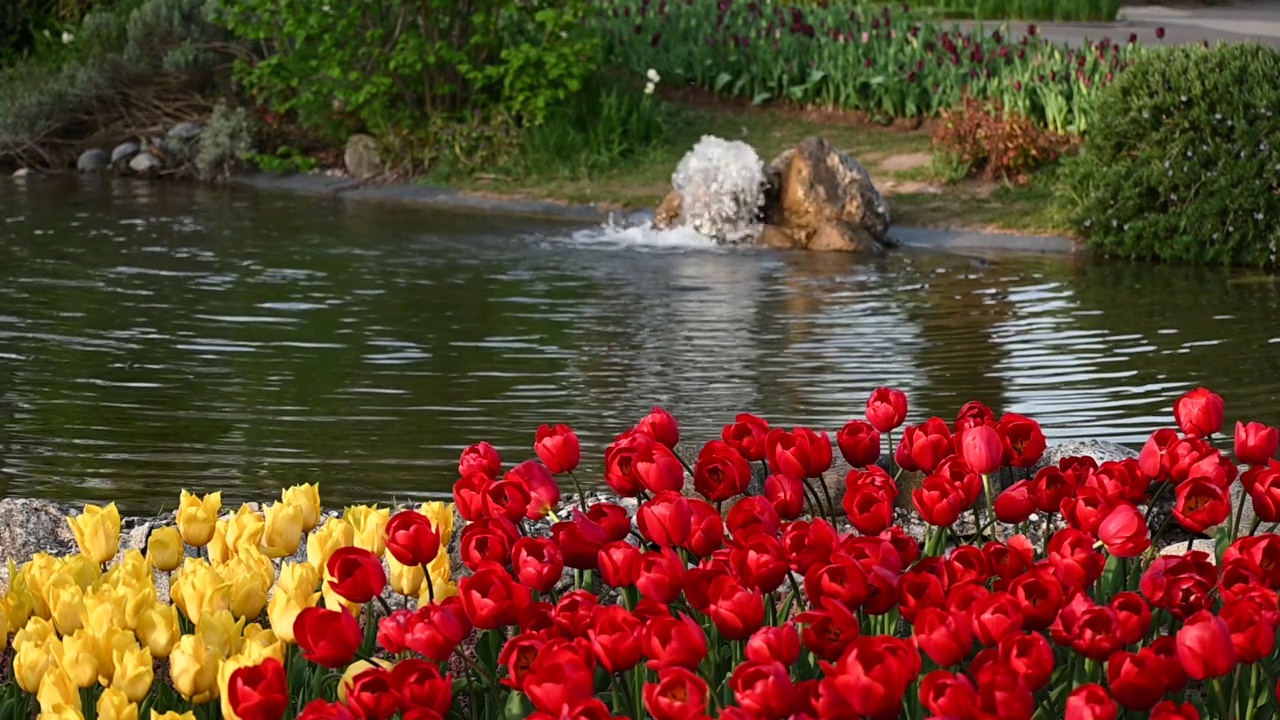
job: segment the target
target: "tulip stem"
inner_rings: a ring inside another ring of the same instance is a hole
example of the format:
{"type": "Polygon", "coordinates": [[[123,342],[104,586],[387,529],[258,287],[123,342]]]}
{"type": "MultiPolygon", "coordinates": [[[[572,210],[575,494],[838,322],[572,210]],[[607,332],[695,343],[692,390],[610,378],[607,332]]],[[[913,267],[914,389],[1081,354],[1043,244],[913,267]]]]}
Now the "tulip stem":
{"type": "Polygon", "coordinates": [[[689,476],[691,478],[693,478],[695,474],[693,469],[680,454],[673,451],[672,454],[676,456],[682,466],[689,476]]]}
{"type": "Polygon", "coordinates": [[[889,472],[893,472],[895,464],[895,450],[893,440],[892,430],[886,432],[888,450],[886,455],[888,467],[889,472]]]}
{"type": "Polygon", "coordinates": [[[792,588],[796,602],[800,604],[801,608],[806,607],[804,598],[801,592],[801,588],[797,582],[793,573],[789,571],[786,574],[792,588]]]}
{"type": "Polygon", "coordinates": [[[490,689],[496,688],[497,682],[493,675],[487,669],[471,658],[461,649],[461,644],[454,651],[464,662],[468,666],[480,674],[490,689]]]}
{"type": "Polygon", "coordinates": [[[1170,486],[1171,482],[1165,481],[1158,486],[1155,492],[1148,501],[1148,508],[1143,521],[1148,522],[1148,526],[1156,506],[1156,501],[1159,499],[1166,487],[1170,486]]]}
{"type": "MultiPolygon", "coordinates": [[[[426,584],[428,593],[428,604],[434,604],[434,583],[428,565],[424,563],[422,567],[425,577],[424,584],[426,584]]],[[[408,600],[406,595],[406,609],[408,600]]]]}
{"type": "Polygon", "coordinates": [[[579,505],[583,513],[587,513],[586,496],[578,479],[573,471],[569,471],[568,473],[578,494],[579,505]]]}
{"type": "Polygon", "coordinates": [[[835,506],[826,483],[824,474],[820,473],[817,479],[827,502],[829,514],[833,527],[838,527],[836,516],[835,506]]]}
{"type": "Polygon", "coordinates": [[[376,595],[375,598],[378,602],[387,616],[391,616],[393,612],[390,606],[384,598],[380,595],[376,595]]]}
{"type": "Polygon", "coordinates": [[[1265,530],[1263,534],[1273,534],[1280,526],[1280,522],[1274,523],[1265,530]]]}
{"type": "Polygon", "coordinates": [[[1230,527],[1231,534],[1230,538],[1233,543],[1239,536],[1240,526],[1242,522],[1243,515],[1245,504],[1245,497],[1242,493],[1241,499],[1238,505],[1234,520],[1230,527]]]}

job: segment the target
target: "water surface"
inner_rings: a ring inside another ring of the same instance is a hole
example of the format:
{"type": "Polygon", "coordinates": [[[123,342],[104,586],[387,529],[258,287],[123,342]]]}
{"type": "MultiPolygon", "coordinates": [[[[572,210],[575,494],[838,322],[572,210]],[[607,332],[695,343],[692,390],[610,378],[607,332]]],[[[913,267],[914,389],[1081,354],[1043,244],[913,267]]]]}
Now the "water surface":
{"type": "Polygon", "coordinates": [[[835,427],[859,412],[870,389],[888,383],[909,392],[914,421],[935,413],[949,418],[969,398],[1038,418],[1052,438],[1091,437],[1134,443],[1169,420],[1169,402],[1188,387],[1207,383],[1226,397],[1229,417],[1280,423],[1280,333],[1277,285],[1269,278],[1222,271],[1022,257],[985,261],[910,251],[874,261],[846,256],[720,250],[695,237],[622,232],[312,197],[168,185],[40,182],[0,185],[0,493],[84,500],[123,499],[134,510],[172,506],[179,489],[226,489],[231,499],[264,499],[284,484],[319,480],[330,503],[420,498],[448,492],[459,448],[484,438],[496,443],[509,461],[526,459],[538,423],[567,421],[581,432],[592,477],[604,443],[657,403],[676,412],[690,441],[710,440],[737,411],[752,411],[779,423],[835,427]]]}

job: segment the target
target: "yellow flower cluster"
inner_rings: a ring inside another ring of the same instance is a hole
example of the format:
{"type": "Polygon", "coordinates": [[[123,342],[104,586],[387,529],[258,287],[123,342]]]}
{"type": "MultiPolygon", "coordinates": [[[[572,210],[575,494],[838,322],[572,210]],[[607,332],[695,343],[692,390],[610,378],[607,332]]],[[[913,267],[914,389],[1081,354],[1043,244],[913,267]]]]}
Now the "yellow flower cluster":
{"type": "MultiPolygon", "coordinates": [[[[331,591],[324,565],[337,548],[355,545],[383,557],[390,510],[358,505],[321,525],[320,489],[317,484],[291,487],[261,513],[247,505],[222,518],[221,493],[198,497],[183,491],[174,526],[152,531],[145,555],[137,550],[119,553],[121,521],[117,506],[86,506],[82,515],[68,519],[80,552],[60,558],[40,553],[19,568],[9,563],[9,590],[0,602],[0,650],[12,634],[13,677],[22,690],[35,695],[43,719],[83,720],[82,689],[104,686],[95,709],[98,720],[138,720],[139,704],[153,691],[155,659],[167,658],[171,687],[194,705],[221,699],[223,718],[239,720],[225,701],[225,689],[233,671],[273,658],[284,662],[287,644],[294,642],[293,624],[300,611],[323,602],[327,607],[360,610],[331,591]],[[169,603],[163,602],[157,592],[155,571],[169,574],[169,603]],[[305,540],[306,561],[280,561],[299,552],[305,540]],[[204,548],[204,557],[188,557],[187,547],[204,548]]],[[[428,568],[402,566],[386,553],[392,589],[403,595],[438,601],[458,593],[445,550],[428,568]]],[[[433,521],[446,548],[452,534],[452,505],[429,501],[418,510],[433,521]]],[[[153,720],[191,720],[191,714],[153,714],[153,720]]]]}

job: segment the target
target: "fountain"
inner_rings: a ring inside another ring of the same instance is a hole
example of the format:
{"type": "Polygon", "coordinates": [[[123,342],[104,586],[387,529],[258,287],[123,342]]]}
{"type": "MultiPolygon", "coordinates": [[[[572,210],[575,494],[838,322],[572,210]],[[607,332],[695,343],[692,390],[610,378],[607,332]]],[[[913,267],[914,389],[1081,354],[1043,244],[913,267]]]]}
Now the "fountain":
{"type": "Polygon", "coordinates": [[[703,137],[680,161],[672,177],[673,190],[680,195],[683,223],[703,235],[723,244],[754,243],[761,231],[761,212],[764,202],[765,179],[763,163],[752,146],[740,141],[729,141],[710,135],[703,137]]]}

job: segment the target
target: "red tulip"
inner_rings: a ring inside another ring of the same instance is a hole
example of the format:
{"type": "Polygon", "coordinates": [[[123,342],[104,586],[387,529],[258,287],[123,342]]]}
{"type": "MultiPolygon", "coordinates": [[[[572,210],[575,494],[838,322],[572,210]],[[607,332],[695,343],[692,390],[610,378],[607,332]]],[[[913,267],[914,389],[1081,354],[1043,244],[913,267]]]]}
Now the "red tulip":
{"type": "Polygon", "coordinates": [[[459,476],[464,477],[476,473],[495,479],[501,470],[501,460],[495,448],[489,442],[481,442],[465,448],[460,456],[458,468],[459,476]]]}
{"type": "Polygon", "coordinates": [[[849,715],[843,708],[852,707],[852,714],[876,717],[895,716],[901,706],[902,697],[920,670],[920,659],[914,647],[907,641],[887,636],[857,638],[835,666],[820,683],[819,714],[823,717],[844,717],[849,715]]]}
{"type": "Polygon", "coordinates": [[[455,596],[442,603],[422,606],[415,612],[405,639],[405,645],[411,650],[435,662],[443,662],[454,654],[456,647],[472,633],[472,625],[459,598],[455,596]]]}
{"type": "Polygon", "coordinates": [[[386,526],[386,548],[397,561],[406,566],[416,566],[428,564],[438,555],[441,545],[441,538],[430,520],[420,513],[410,510],[404,510],[393,515],[386,526]]]}
{"type": "Polygon", "coordinates": [[[591,570],[597,567],[599,549],[609,541],[608,535],[601,526],[580,513],[575,513],[573,520],[556,523],[550,529],[553,541],[559,546],[566,566],[581,570],[591,570]]]}
{"type": "Polygon", "coordinates": [[[618,673],[627,671],[639,664],[642,652],[641,641],[642,622],[622,606],[613,605],[599,607],[592,616],[591,625],[587,633],[596,659],[603,668],[610,673],[618,673]]]}
{"type": "Polygon", "coordinates": [[[1168,480],[1172,466],[1172,459],[1169,454],[1170,450],[1181,440],[1176,431],[1169,429],[1162,429],[1153,433],[1144,445],[1139,455],[1138,462],[1143,472],[1153,481],[1168,480]]]}
{"type": "Polygon", "coordinates": [[[789,667],[775,661],[763,662],[748,661],[735,667],[729,680],[729,686],[738,705],[753,717],[777,720],[791,716],[799,698],[789,673],[789,667]]]}
{"type": "Polygon", "coordinates": [[[1241,477],[1243,487],[1250,497],[1255,514],[1261,522],[1272,523],[1280,521],[1280,466],[1270,464],[1265,466],[1254,467],[1244,473],[1241,477]]]}
{"type": "Polygon", "coordinates": [[[267,658],[257,665],[241,667],[232,672],[227,685],[227,702],[240,720],[280,720],[289,706],[290,698],[283,665],[275,658],[267,658]]]}
{"type": "Polygon", "coordinates": [[[764,481],[764,496],[774,507],[782,520],[795,520],[803,514],[806,500],[804,482],[800,479],[780,474],[771,474],[764,481]]]}
{"type": "Polygon", "coordinates": [[[1062,501],[1072,495],[1075,489],[1073,481],[1064,474],[1060,468],[1053,466],[1049,466],[1038,471],[1032,483],[1032,493],[1035,498],[1038,510],[1042,512],[1059,512],[1062,501]]]}
{"type": "Polygon", "coordinates": [[[1225,489],[1205,477],[1195,477],[1176,487],[1177,500],[1172,514],[1183,527],[1192,532],[1200,533],[1225,521],[1229,516],[1231,509],[1229,495],[1225,489]]]}
{"type": "Polygon", "coordinates": [[[827,598],[837,601],[849,609],[856,609],[863,604],[871,590],[866,571],[847,554],[838,554],[830,558],[828,563],[816,565],[806,575],[804,581],[804,590],[811,603],[821,606],[827,598]]]}
{"type": "Polygon", "coordinates": [[[1201,387],[1186,393],[1174,403],[1174,413],[1175,421],[1186,435],[1200,438],[1207,437],[1220,431],[1223,423],[1224,404],[1221,397],[1205,388],[1201,387]]]}
{"type": "Polygon", "coordinates": [[[981,475],[987,475],[995,472],[1002,467],[1004,451],[1003,443],[999,434],[994,428],[986,425],[980,425],[962,431],[956,438],[957,452],[972,471],[981,475]]]}
{"type": "Polygon", "coordinates": [[[442,717],[448,714],[452,705],[452,677],[442,674],[436,664],[422,659],[411,658],[402,660],[391,669],[391,684],[399,693],[402,704],[407,712],[415,709],[431,711],[442,717]]]}
{"type": "Polygon", "coordinates": [[[1036,692],[1049,683],[1055,664],[1054,651],[1046,637],[1038,632],[1010,634],[1002,638],[998,646],[998,652],[1001,663],[1018,675],[1032,692],[1036,692]]]}
{"type": "Polygon", "coordinates": [[[973,637],[968,620],[961,613],[953,613],[934,607],[924,607],[917,612],[914,627],[915,639],[921,650],[938,665],[945,667],[955,665],[968,656],[973,646],[973,637]]]}
{"type": "Polygon", "coordinates": [[[798,660],[800,653],[800,638],[794,624],[789,621],[780,626],[765,626],[752,635],[745,645],[745,655],[748,660],[759,663],[778,662],[787,667],[791,666],[798,660]]]}
{"type": "Polygon", "coordinates": [[[722,440],[736,450],[748,461],[757,462],[764,460],[766,455],[765,446],[765,439],[770,429],[768,423],[764,420],[751,414],[738,414],[735,419],[735,423],[724,426],[722,433],[722,440]]]}
{"type": "Polygon", "coordinates": [[[482,500],[482,512],[484,516],[491,518],[500,517],[512,522],[518,521],[526,515],[531,501],[531,494],[525,485],[518,480],[503,479],[486,485],[482,500]]]}
{"type": "Polygon", "coordinates": [[[635,470],[635,462],[641,447],[653,444],[652,438],[634,432],[622,435],[605,449],[605,482],[614,492],[623,497],[636,497],[641,489],[640,480],[635,470]]]}
{"type": "Polygon", "coordinates": [[[1157,704],[1165,694],[1164,679],[1160,676],[1161,662],[1149,647],[1141,649],[1138,653],[1120,651],[1111,656],[1107,663],[1107,671],[1108,683],[1115,698],[1120,704],[1131,710],[1148,710],[1157,704]]]}
{"type": "Polygon", "coordinates": [[[1003,592],[994,592],[971,607],[972,623],[975,638],[984,646],[993,646],[1006,636],[1020,632],[1022,628],[1021,606],[1013,596],[1003,592]]]}
{"type": "Polygon", "coordinates": [[[916,568],[900,576],[898,586],[899,608],[902,617],[913,624],[918,622],[918,613],[926,608],[942,608],[946,601],[941,581],[935,573],[916,568]]]}
{"type": "Polygon", "coordinates": [[[1142,554],[1150,545],[1147,523],[1142,513],[1131,505],[1123,504],[1113,509],[1101,522],[1098,528],[1098,536],[1112,555],[1123,558],[1136,557],[1142,554]]]}
{"type": "Polygon", "coordinates": [[[552,640],[540,649],[521,683],[521,688],[536,708],[544,712],[559,712],[563,706],[594,698],[594,657],[581,641],[552,640]]]}
{"type": "Polygon", "coordinates": [[[684,668],[677,667],[664,670],[659,673],[658,682],[646,684],[643,691],[644,705],[653,720],[697,720],[706,716],[707,699],[709,691],[706,682],[694,673],[684,668]]]}
{"type": "Polygon", "coordinates": [[[376,638],[378,645],[392,655],[396,655],[408,651],[407,638],[411,629],[416,622],[413,612],[407,609],[400,609],[379,620],[376,638]]]}
{"type": "Polygon", "coordinates": [[[994,426],[996,422],[995,414],[990,408],[980,401],[974,400],[966,403],[957,414],[953,427],[953,432],[957,435],[964,430],[981,425],[989,425],[994,426]]]}
{"type": "Polygon", "coordinates": [[[649,659],[647,666],[651,669],[660,670],[678,667],[689,669],[696,669],[698,665],[707,655],[707,642],[705,634],[697,622],[688,616],[681,614],[678,619],[667,615],[650,620],[645,627],[642,640],[643,652],[649,659]]]}
{"type": "Polygon", "coordinates": [[[1198,680],[1212,679],[1225,675],[1234,668],[1236,661],[1231,634],[1227,624],[1222,618],[1214,616],[1205,609],[1188,618],[1176,635],[1176,646],[1177,656],[1188,677],[1198,680]]]}
{"type": "Polygon", "coordinates": [[[1236,660],[1242,664],[1252,664],[1271,655],[1276,645],[1275,603],[1271,604],[1269,613],[1253,599],[1241,598],[1225,602],[1219,613],[1219,617],[1226,622],[1229,631],[1236,660]]]}
{"type": "Polygon", "coordinates": [[[397,687],[393,684],[390,671],[382,667],[375,666],[356,674],[347,690],[346,703],[359,720],[387,720],[398,713],[401,708],[400,698],[397,687]]]}
{"type": "Polygon", "coordinates": [[[511,522],[504,517],[491,517],[470,523],[464,527],[459,539],[459,554],[464,565],[471,569],[475,569],[486,563],[508,564],[510,558],[511,546],[519,536],[519,532],[511,522]]]}
{"type": "Polygon", "coordinates": [[[1115,633],[1120,643],[1126,645],[1137,643],[1145,637],[1151,625],[1152,619],[1151,611],[1145,600],[1136,593],[1127,591],[1118,593],[1111,600],[1109,606],[1117,615],[1117,627],[1115,633]]]}
{"type": "Polygon", "coordinates": [[[767,535],[757,534],[742,541],[730,552],[730,562],[736,574],[746,586],[767,593],[777,590],[785,580],[789,567],[784,557],[782,544],[776,539],[767,535]]]}
{"type": "Polygon", "coordinates": [[[631,530],[631,521],[626,509],[617,504],[606,502],[598,502],[588,507],[586,517],[603,529],[609,542],[626,539],[631,530]]]}
{"type": "Polygon", "coordinates": [[[1217,571],[1207,553],[1196,551],[1183,556],[1169,556],[1156,558],[1146,572],[1140,582],[1141,593],[1155,606],[1169,610],[1176,618],[1185,619],[1207,607],[1210,599],[1209,593],[1217,582],[1217,571]]]}
{"type": "Polygon", "coordinates": [[[995,516],[1000,522],[1015,524],[1024,522],[1038,509],[1031,481],[1025,480],[1020,480],[1007,487],[996,499],[994,505],[995,516]]]}
{"type": "Polygon", "coordinates": [[[685,570],[685,563],[670,547],[666,547],[660,552],[648,552],[641,555],[640,570],[636,586],[644,596],[664,604],[671,604],[681,595],[685,570]]]}
{"type": "Polygon", "coordinates": [[[529,589],[515,583],[502,567],[495,565],[485,565],[476,570],[472,575],[464,578],[459,583],[459,595],[467,615],[474,626],[481,629],[490,630],[516,624],[519,611],[531,602],[529,589]]]}
{"type": "Polygon", "coordinates": [[[830,523],[819,518],[812,521],[798,521],[787,524],[781,536],[784,552],[793,571],[806,575],[814,565],[825,565],[833,553],[838,538],[835,530],[830,523]]]}
{"type": "Polygon", "coordinates": [[[846,491],[842,503],[847,517],[854,528],[864,535],[876,535],[887,529],[894,522],[893,498],[882,489],[875,486],[863,484],[851,487],[846,491]]]}
{"type": "Polygon", "coordinates": [[[1240,462],[1254,466],[1265,466],[1274,456],[1280,444],[1280,430],[1257,422],[1251,422],[1245,425],[1237,421],[1235,428],[1235,438],[1234,451],[1237,458],[1240,462]]]}
{"type": "MultiPolygon", "coordinates": [[[[561,499],[560,489],[549,469],[541,464],[531,461],[525,461],[516,466],[504,476],[504,480],[518,483],[526,489],[529,495],[529,500],[524,517],[531,520],[540,520],[559,508],[561,499]]],[[[510,518],[515,522],[519,518],[510,518]]]]}
{"type": "Polygon", "coordinates": [[[581,452],[579,439],[570,426],[561,424],[553,426],[543,424],[536,431],[534,449],[538,457],[550,472],[558,474],[571,472],[579,465],[581,452]]]}
{"type": "Polygon", "coordinates": [[[640,569],[641,551],[636,547],[624,541],[616,541],[603,546],[598,552],[598,567],[602,581],[607,585],[616,588],[626,588],[633,587],[639,575],[640,569]]]}
{"type": "Polygon", "coordinates": [[[1093,683],[1078,686],[1066,699],[1065,720],[1113,720],[1117,717],[1118,709],[1115,702],[1100,685],[1093,683]]]}
{"type": "Polygon", "coordinates": [[[690,499],[689,504],[691,512],[691,530],[685,548],[698,557],[706,557],[722,547],[724,540],[724,523],[719,512],[715,507],[703,501],[690,499]]]}
{"type": "Polygon", "coordinates": [[[868,399],[866,409],[866,416],[871,425],[880,432],[890,432],[903,424],[908,410],[908,403],[906,395],[898,389],[882,387],[873,391],[868,399]]]}
{"type": "Polygon", "coordinates": [[[707,443],[699,454],[694,470],[694,487],[697,492],[712,502],[720,502],[745,493],[752,477],[752,472],[747,460],[741,453],[728,443],[720,441],[712,441],[707,443]]]}
{"type": "Polygon", "coordinates": [[[954,453],[953,439],[950,430],[944,421],[935,417],[918,426],[907,426],[895,454],[895,462],[903,469],[915,472],[933,473],[944,459],[954,453]]]}
{"type": "Polygon", "coordinates": [[[337,703],[330,703],[322,699],[317,699],[307,704],[297,716],[297,720],[355,720],[355,716],[346,705],[337,703]]]}
{"type": "Polygon", "coordinates": [[[557,546],[548,539],[537,539],[529,537],[523,537],[516,541],[511,554],[511,563],[516,578],[523,584],[533,590],[542,593],[548,592],[555,587],[563,575],[564,565],[563,558],[557,546]]]}
{"type": "Polygon", "coordinates": [[[1046,448],[1046,439],[1038,423],[1030,418],[1007,412],[996,425],[996,429],[1003,442],[1002,464],[1020,468],[1030,468],[1035,466],[1042,456],[1046,448]]]}
{"type": "Polygon", "coordinates": [[[1030,631],[1044,630],[1049,627],[1057,616],[1064,600],[1062,587],[1052,572],[1042,565],[1016,578],[1010,583],[1009,592],[1019,601],[1023,616],[1023,628],[1030,631]]]}
{"type": "Polygon", "coordinates": [[[764,497],[748,497],[737,502],[729,512],[724,524],[735,539],[742,540],[752,535],[761,533],[776,537],[781,524],[781,519],[773,505],[764,497]]]}
{"type": "Polygon", "coordinates": [[[880,432],[868,422],[860,420],[851,420],[838,431],[836,436],[837,444],[842,455],[849,464],[854,467],[868,467],[873,465],[879,457],[881,450],[881,441],[880,432]]]}
{"type": "Polygon", "coordinates": [[[764,620],[764,603],[762,594],[757,590],[746,588],[733,578],[726,576],[713,581],[710,591],[710,605],[708,613],[720,635],[730,640],[745,640],[762,627],[764,620]]]}
{"type": "Polygon", "coordinates": [[[978,700],[977,688],[969,678],[944,670],[936,670],[925,676],[920,682],[919,695],[921,705],[935,716],[942,717],[971,719],[975,717],[978,700]]]}
{"type": "Polygon", "coordinates": [[[679,491],[683,488],[685,471],[681,462],[669,448],[655,442],[638,445],[633,466],[633,471],[643,489],[654,494],[666,491],[679,491]]]}
{"type": "Polygon", "coordinates": [[[507,677],[500,680],[500,684],[519,690],[543,647],[547,644],[547,640],[539,631],[525,630],[514,636],[504,643],[498,657],[498,663],[507,668],[507,677]]]}
{"type": "Polygon", "coordinates": [[[664,491],[640,505],[637,514],[637,523],[642,536],[647,540],[663,547],[673,547],[683,545],[688,539],[691,528],[691,511],[687,499],[675,491],[664,491]]]}
{"type": "Polygon", "coordinates": [[[304,608],[296,618],[293,630],[298,644],[307,660],[329,668],[342,668],[351,662],[363,639],[363,633],[359,623],[354,616],[344,608],[340,611],[332,611],[322,608],[304,608]]]}
{"type": "Polygon", "coordinates": [[[484,500],[487,489],[494,481],[488,476],[478,473],[463,476],[453,484],[453,496],[458,513],[461,517],[469,522],[480,519],[484,514],[484,500]]]}
{"type": "Polygon", "coordinates": [[[386,574],[381,561],[370,551],[355,547],[343,547],[334,551],[326,562],[326,570],[333,579],[328,582],[333,591],[349,602],[363,604],[380,595],[386,585],[386,574]]]}
{"type": "Polygon", "coordinates": [[[1157,638],[1148,646],[1160,663],[1160,676],[1164,681],[1166,693],[1180,693],[1186,687],[1188,680],[1187,676],[1178,657],[1175,637],[1166,635],[1157,638]]]}
{"type": "Polygon", "coordinates": [[[830,467],[832,460],[830,441],[826,432],[819,434],[807,428],[798,427],[789,432],[779,429],[772,429],[766,437],[766,455],[769,467],[775,472],[802,479],[807,478],[817,478],[830,467]]]}
{"type": "Polygon", "coordinates": [[[796,616],[796,621],[803,624],[801,635],[802,644],[820,659],[834,661],[841,657],[848,648],[860,635],[859,619],[839,603],[832,602],[820,609],[811,609],[796,616]]]}
{"type": "Polygon", "coordinates": [[[1186,702],[1179,705],[1171,700],[1166,700],[1154,706],[1148,720],[1202,720],[1199,712],[1192,703],[1186,702]]]}
{"type": "Polygon", "coordinates": [[[1020,720],[1032,717],[1035,709],[1035,701],[1031,692],[1015,673],[990,673],[979,680],[979,709],[988,716],[1002,720],[1020,720]]]}
{"type": "Polygon", "coordinates": [[[928,475],[919,488],[912,491],[913,504],[923,520],[936,527],[948,527],[956,522],[960,515],[969,505],[964,496],[963,490],[952,482],[950,478],[940,475],[928,475]]]}
{"type": "Polygon", "coordinates": [[[679,444],[680,435],[677,420],[665,409],[655,407],[647,416],[639,421],[636,426],[636,431],[649,436],[658,443],[670,449],[674,448],[679,444]]]}

